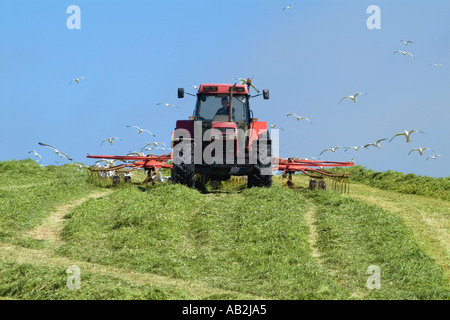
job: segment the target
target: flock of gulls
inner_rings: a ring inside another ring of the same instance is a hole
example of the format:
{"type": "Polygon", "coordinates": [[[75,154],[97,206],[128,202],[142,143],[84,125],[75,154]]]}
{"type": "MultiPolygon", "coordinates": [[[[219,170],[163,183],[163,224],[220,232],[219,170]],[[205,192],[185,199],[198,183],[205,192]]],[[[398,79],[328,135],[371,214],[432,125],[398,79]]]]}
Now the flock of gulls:
{"type": "MultiPolygon", "coordinates": [[[[338,146],[331,148],[326,148],[319,153],[319,156],[327,152],[335,152],[339,149],[344,149],[344,153],[350,149],[358,152],[361,148],[368,149],[371,147],[381,149],[381,142],[388,140],[387,138],[382,138],[370,143],[354,146],[338,146]]],[[[164,151],[166,147],[160,147],[160,145],[165,146],[164,142],[149,142],[138,151],[131,151],[126,155],[131,155],[146,156],[145,151],[159,150],[164,151]]],[[[389,144],[395,137],[404,136],[407,144],[412,142],[411,135],[416,132],[424,134],[425,132],[413,129],[397,133],[389,140],[389,144]]],[[[57,155],[70,161],[74,161],[69,156],[53,146],[40,142],[37,143],[44,147],[51,148],[57,155]]],[[[420,156],[424,156],[424,151],[435,152],[427,147],[412,148],[409,152],[408,155],[416,151],[420,156]]],[[[294,113],[289,113],[285,117],[292,117],[298,122],[304,120],[312,124],[311,120],[305,116],[300,116],[294,113]]],[[[348,95],[341,98],[339,104],[347,98],[357,104],[357,97],[365,93],[361,92],[357,92],[352,95],[348,95]]],[[[137,133],[141,134],[145,132],[154,137],[157,136],[150,131],[136,126],[128,125],[125,127],[137,129],[137,133]]],[[[101,142],[100,147],[107,141],[111,146],[117,140],[123,140],[117,137],[108,137],[101,142]]],[[[411,52],[400,50],[396,50],[392,54],[400,54],[404,56],[409,56],[415,58],[411,52]]],[[[79,84],[81,80],[87,80],[82,76],[70,80],[69,85],[73,83],[79,84]]],[[[103,159],[96,162],[95,165],[99,165],[100,162],[106,162],[107,166],[113,165],[115,160],[107,160],[103,159]]],[[[404,46],[409,47],[413,42],[409,40],[399,40],[404,46]]],[[[177,107],[173,104],[164,102],[160,102],[155,105],[162,105],[168,107],[177,107]]],[[[247,79],[243,78],[234,78],[241,84],[247,84],[247,79]]],[[[440,154],[428,155],[426,159],[436,159],[441,156],[440,154]]],[[[34,149],[27,153],[32,153],[37,158],[43,158],[34,149]]],[[[270,128],[284,130],[284,129],[275,124],[270,124],[270,128]]],[[[292,8],[296,4],[291,4],[281,9],[284,11],[292,8]]],[[[431,67],[442,67],[441,63],[428,64],[431,67]]],[[[258,94],[260,92],[252,82],[250,85],[258,94]]],[[[303,158],[303,160],[320,159],[315,157],[303,158]]],[[[199,89],[199,85],[192,85],[196,90],[199,89]]],[[[354,157],[350,161],[354,162],[354,157]]],[[[150,156],[155,154],[146,154],[150,156]]]]}
{"type": "MultiPolygon", "coordinates": [[[[351,149],[358,152],[362,148],[369,149],[369,147],[373,147],[379,149],[381,148],[381,142],[388,140],[388,138],[377,139],[375,142],[354,146],[338,146],[331,148],[327,148],[323,150],[319,153],[319,156],[326,152],[335,152],[339,149],[344,149],[345,152],[351,149]]],[[[411,135],[416,132],[424,134],[424,132],[420,130],[412,129],[397,133],[389,140],[389,143],[395,138],[399,136],[404,136],[406,140],[406,144],[412,142],[411,135]]],[[[358,102],[357,97],[367,93],[359,92],[355,93],[355,94],[342,97],[338,104],[339,104],[346,99],[348,99],[356,103],[358,102]]],[[[432,149],[427,147],[420,147],[418,148],[413,148],[409,151],[408,155],[414,152],[418,152],[418,155],[423,156],[425,151],[435,152],[432,149]]],[[[304,116],[300,116],[294,113],[290,113],[285,116],[290,117],[294,117],[298,121],[305,120],[312,124],[311,120],[304,116]]],[[[401,50],[397,50],[392,53],[396,54],[399,53],[404,56],[410,56],[415,58],[413,54],[409,52],[401,50]]],[[[404,46],[408,46],[414,42],[407,40],[399,40],[404,46]]],[[[426,160],[432,159],[436,159],[442,155],[438,154],[435,154],[433,155],[428,155],[426,160]]],[[[436,63],[434,64],[429,64],[428,67],[440,67],[443,65],[436,63]]],[[[279,129],[284,130],[275,124],[271,124],[270,127],[279,129]]],[[[318,158],[313,157],[311,158],[302,158],[302,160],[316,159],[318,158]]],[[[292,8],[292,5],[283,8],[284,12],[284,10],[292,8]]],[[[354,162],[354,157],[350,161],[354,162]]]]}
{"type": "MultiPolygon", "coordinates": [[[[156,155],[154,154],[144,154],[144,151],[159,150],[164,151],[172,148],[162,147],[159,146],[165,146],[164,142],[150,142],[140,149],[140,152],[135,151],[131,151],[126,155],[136,155],[141,156],[156,155]]],[[[65,153],[64,153],[57,148],[48,144],[42,142],[38,142],[38,145],[48,148],[52,149],[57,155],[70,161],[73,161],[73,159],[65,153]]],[[[137,129],[137,133],[141,134],[145,132],[154,137],[157,136],[150,131],[135,125],[127,125],[126,128],[133,128],[137,129]]],[[[100,144],[101,147],[107,141],[110,145],[114,145],[115,140],[122,140],[121,138],[113,136],[115,137],[104,138],[100,144]]],[[[104,159],[97,161],[94,165],[98,166],[101,162],[105,162],[107,167],[113,165],[116,160],[109,160],[104,159]]],[[[42,161],[42,156],[35,150],[31,150],[27,152],[30,154],[32,153],[38,163],[42,161]]],[[[86,80],[86,78],[82,76],[70,80],[69,85],[70,85],[74,82],[79,85],[81,80],[86,80]]],[[[167,107],[175,107],[175,105],[168,103],[160,102],[155,105],[163,105],[167,107]]]]}

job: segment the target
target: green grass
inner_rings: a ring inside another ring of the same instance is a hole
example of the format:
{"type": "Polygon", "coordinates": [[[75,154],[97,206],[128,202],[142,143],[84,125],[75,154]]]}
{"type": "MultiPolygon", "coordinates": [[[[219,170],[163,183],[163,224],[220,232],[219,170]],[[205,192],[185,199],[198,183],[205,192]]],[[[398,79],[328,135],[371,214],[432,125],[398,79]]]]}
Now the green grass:
{"type": "Polygon", "coordinates": [[[42,167],[32,160],[24,160],[22,161],[14,161],[0,162],[0,241],[5,241],[14,237],[20,232],[24,230],[31,229],[41,223],[43,219],[49,215],[59,205],[65,204],[71,200],[81,197],[98,188],[86,182],[88,174],[86,171],[79,173],[77,165],[66,165],[59,167],[52,166],[46,167],[42,167]]]}
{"type": "Polygon", "coordinates": [[[437,198],[449,201],[450,199],[450,177],[440,178],[435,178],[423,176],[419,176],[414,174],[406,174],[389,170],[385,172],[380,172],[364,168],[361,166],[355,166],[353,167],[345,168],[345,172],[351,172],[351,181],[360,182],[375,187],[386,190],[390,190],[407,194],[414,194],[437,198]]]}
{"type": "Polygon", "coordinates": [[[299,197],[292,197],[292,191],[279,186],[268,189],[252,189],[237,193],[218,192],[204,195],[197,191],[178,185],[166,184],[152,187],[145,193],[132,187],[122,189],[100,200],[91,200],[73,211],[63,233],[66,244],[59,250],[60,254],[105,265],[111,265],[143,272],[150,272],[181,279],[206,281],[210,286],[276,299],[335,299],[348,297],[348,293],[335,283],[313,258],[307,240],[309,230],[303,215],[306,209],[305,202],[299,197]]]}
{"type": "Polygon", "coordinates": [[[446,299],[450,298],[449,286],[440,269],[418,244],[414,239],[411,232],[405,225],[402,220],[394,215],[375,206],[343,196],[334,192],[314,191],[301,192],[318,207],[317,222],[319,250],[323,253],[323,257],[326,262],[326,267],[334,271],[346,289],[353,292],[366,295],[368,299],[446,299]],[[369,290],[365,288],[367,279],[366,270],[371,265],[378,265],[381,270],[382,290],[369,290]]]}
{"type": "Polygon", "coordinates": [[[67,286],[67,280],[70,275],[66,273],[67,267],[58,267],[36,266],[31,264],[5,263],[0,263],[0,296],[22,299],[37,300],[106,300],[110,299],[117,300],[155,300],[176,299],[181,297],[177,292],[168,291],[157,286],[149,285],[135,285],[129,282],[116,277],[98,275],[87,272],[81,272],[80,277],[80,289],[76,289],[70,290],[67,286]]]}
{"type": "MultiPolygon", "coordinates": [[[[125,184],[112,188],[113,192],[98,198],[90,198],[65,214],[62,230],[52,229],[61,232],[61,239],[50,245],[47,239],[33,239],[27,232],[46,221],[56,208],[103,189],[89,182],[87,171],[79,172],[75,165],[41,167],[31,160],[0,162],[0,297],[24,299],[209,299],[370,299],[449,299],[449,284],[441,268],[420,245],[417,239],[427,234],[415,231],[421,224],[407,222],[397,211],[385,210],[361,198],[355,199],[330,191],[311,191],[304,188],[293,190],[281,186],[280,179],[276,177],[272,188],[246,188],[245,183],[208,183],[198,190],[168,183],[148,185],[125,184]],[[73,261],[82,268],[82,290],[66,289],[66,269],[73,261]],[[368,290],[366,269],[371,265],[378,265],[381,270],[381,290],[368,290]]],[[[448,193],[436,191],[448,181],[431,178],[427,191],[420,182],[427,177],[404,177],[416,190],[411,192],[396,186],[407,183],[396,180],[389,171],[380,180],[387,192],[400,196],[393,191],[420,194],[430,197],[446,198],[448,193]],[[437,192],[427,194],[432,189],[437,192]]],[[[439,214],[429,218],[430,222],[446,226],[446,201],[432,199],[439,214]]],[[[445,227],[441,227],[438,240],[445,244],[445,227]]],[[[353,175],[355,180],[373,173],[362,171],[353,175]]],[[[445,266],[445,256],[439,264],[445,266]]]]}

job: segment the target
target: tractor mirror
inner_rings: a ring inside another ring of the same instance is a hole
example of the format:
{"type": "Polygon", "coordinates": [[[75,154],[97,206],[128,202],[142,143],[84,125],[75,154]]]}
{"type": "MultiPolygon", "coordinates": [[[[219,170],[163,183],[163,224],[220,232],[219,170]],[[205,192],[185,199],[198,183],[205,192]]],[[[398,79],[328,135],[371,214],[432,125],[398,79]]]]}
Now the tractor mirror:
{"type": "Polygon", "coordinates": [[[178,88],[178,98],[184,98],[184,88],[178,88]]]}
{"type": "Polygon", "coordinates": [[[267,100],[268,98],[269,100],[269,90],[268,89],[264,89],[263,92],[263,98],[267,100]]]}

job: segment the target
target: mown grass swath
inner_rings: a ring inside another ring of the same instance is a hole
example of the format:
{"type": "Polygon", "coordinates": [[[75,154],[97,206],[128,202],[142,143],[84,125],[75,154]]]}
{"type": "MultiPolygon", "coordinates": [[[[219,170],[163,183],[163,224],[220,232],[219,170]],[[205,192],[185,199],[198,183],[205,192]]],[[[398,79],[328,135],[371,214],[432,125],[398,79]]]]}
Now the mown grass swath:
{"type": "Polygon", "coordinates": [[[381,172],[368,169],[361,166],[355,166],[344,169],[351,173],[351,181],[360,182],[375,187],[407,194],[414,194],[427,196],[446,200],[450,200],[450,177],[440,178],[435,178],[423,176],[419,176],[414,174],[406,174],[389,170],[384,172],[381,172]]]}
{"type": "Polygon", "coordinates": [[[279,186],[268,189],[257,188],[237,193],[214,193],[204,195],[197,191],[178,185],[169,184],[152,187],[145,193],[134,188],[122,189],[100,200],[91,200],[73,211],[63,233],[66,245],[60,249],[61,254],[102,264],[127,268],[142,272],[151,272],[177,278],[202,280],[212,286],[275,299],[299,299],[344,298],[349,295],[339,286],[332,279],[312,257],[307,240],[309,229],[304,220],[305,202],[299,197],[292,197],[292,191],[279,186]]]}
{"type": "Polygon", "coordinates": [[[77,165],[66,165],[59,167],[54,166],[42,167],[32,160],[24,160],[22,161],[14,161],[0,162],[0,240],[16,235],[17,232],[35,227],[59,205],[65,204],[69,201],[82,196],[97,188],[94,185],[86,183],[87,174],[85,171],[79,172],[77,165]]]}
{"type": "Polygon", "coordinates": [[[68,275],[66,272],[66,267],[60,267],[38,266],[31,264],[6,263],[0,262],[0,296],[5,296],[23,299],[40,300],[58,300],[62,299],[71,300],[122,300],[129,299],[133,300],[140,299],[149,300],[178,299],[183,297],[176,292],[169,291],[154,285],[136,285],[116,277],[93,274],[89,272],[83,272],[81,275],[81,288],[78,290],[69,290],[67,286],[68,275]]]}
{"type": "Polygon", "coordinates": [[[413,238],[412,233],[405,225],[401,219],[375,206],[343,196],[334,192],[303,192],[318,208],[317,220],[318,240],[319,249],[323,255],[325,262],[325,267],[333,272],[338,277],[338,281],[349,291],[361,294],[369,299],[448,299],[450,295],[448,280],[444,278],[442,271],[424,251],[413,238]],[[367,290],[366,285],[367,276],[366,272],[369,265],[378,265],[381,270],[381,290],[367,290]]]}

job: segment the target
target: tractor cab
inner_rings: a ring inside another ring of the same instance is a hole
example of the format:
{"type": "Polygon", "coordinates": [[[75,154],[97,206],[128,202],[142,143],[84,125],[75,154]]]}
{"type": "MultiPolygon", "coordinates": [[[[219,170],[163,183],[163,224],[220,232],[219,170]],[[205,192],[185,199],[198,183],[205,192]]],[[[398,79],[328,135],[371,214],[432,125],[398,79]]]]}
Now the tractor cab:
{"type": "Polygon", "coordinates": [[[250,117],[250,113],[248,100],[249,98],[247,89],[244,85],[236,88],[236,94],[230,95],[229,91],[231,86],[227,85],[225,88],[221,88],[223,92],[217,92],[219,85],[216,86],[201,86],[198,95],[196,107],[194,113],[195,120],[207,121],[212,122],[216,121],[249,122],[250,117]],[[204,90],[205,87],[208,88],[213,88],[217,90],[216,92],[210,92],[210,89],[204,90]],[[232,108],[231,119],[229,119],[229,111],[230,107],[232,108]]]}

